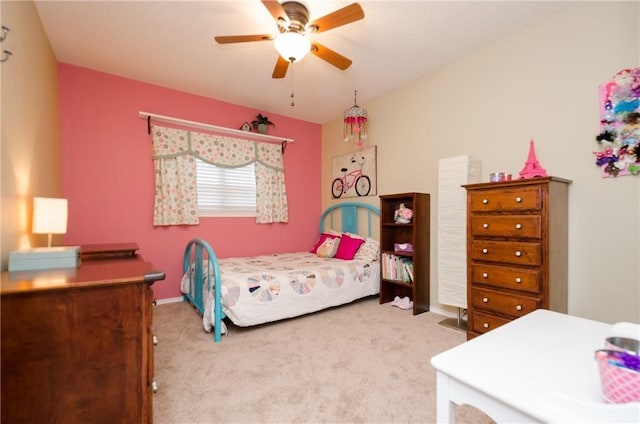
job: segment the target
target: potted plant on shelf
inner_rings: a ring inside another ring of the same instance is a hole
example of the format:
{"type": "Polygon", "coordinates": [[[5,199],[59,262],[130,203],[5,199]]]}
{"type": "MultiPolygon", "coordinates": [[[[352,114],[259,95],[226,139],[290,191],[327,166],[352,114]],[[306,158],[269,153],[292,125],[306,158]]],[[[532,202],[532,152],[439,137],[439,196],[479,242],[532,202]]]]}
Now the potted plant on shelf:
{"type": "Polygon", "coordinates": [[[259,112],[255,120],[251,121],[252,128],[256,131],[261,134],[267,134],[269,125],[275,128],[275,124],[269,120],[267,116],[264,116],[259,112]]]}

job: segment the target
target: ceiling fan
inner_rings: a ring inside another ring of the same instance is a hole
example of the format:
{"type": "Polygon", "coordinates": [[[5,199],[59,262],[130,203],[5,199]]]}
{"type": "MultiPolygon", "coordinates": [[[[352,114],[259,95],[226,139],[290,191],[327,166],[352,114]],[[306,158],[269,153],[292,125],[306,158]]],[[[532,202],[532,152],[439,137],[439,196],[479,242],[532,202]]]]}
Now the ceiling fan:
{"type": "Polygon", "coordinates": [[[279,55],[272,76],[274,78],[283,78],[286,74],[289,64],[300,60],[306,53],[310,52],[341,70],[345,70],[352,64],[351,60],[320,44],[307,38],[306,34],[320,33],[364,18],[364,11],[358,3],[353,3],[320,18],[309,21],[309,14],[307,8],[302,4],[296,1],[288,1],[281,3],[275,0],[262,0],[263,4],[274,18],[278,26],[279,34],[246,35],[216,36],[215,40],[221,44],[273,40],[279,55]]]}

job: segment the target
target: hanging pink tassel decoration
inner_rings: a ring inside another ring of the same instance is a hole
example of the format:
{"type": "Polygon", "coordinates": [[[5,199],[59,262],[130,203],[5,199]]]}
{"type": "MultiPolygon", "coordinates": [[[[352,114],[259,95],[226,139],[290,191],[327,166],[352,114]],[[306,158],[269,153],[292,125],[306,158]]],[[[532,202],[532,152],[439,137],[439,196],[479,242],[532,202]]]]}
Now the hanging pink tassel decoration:
{"type": "MultiPolygon", "coordinates": [[[[344,111],[343,138],[344,142],[354,141],[358,147],[363,146],[364,142],[367,138],[367,113],[365,109],[356,104],[350,108],[344,111]]],[[[355,97],[353,102],[355,103],[355,97]]]]}

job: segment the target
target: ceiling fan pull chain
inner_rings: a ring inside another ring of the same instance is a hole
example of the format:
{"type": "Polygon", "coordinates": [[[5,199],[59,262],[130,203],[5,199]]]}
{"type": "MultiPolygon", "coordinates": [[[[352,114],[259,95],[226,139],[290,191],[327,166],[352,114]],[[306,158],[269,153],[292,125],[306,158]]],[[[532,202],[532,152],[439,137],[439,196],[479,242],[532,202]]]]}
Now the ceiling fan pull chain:
{"type": "Polygon", "coordinates": [[[294,96],[294,61],[292,61],[291,64],[291,95],[290,93],[291,101],[291,107],[295,107],[294,96]]]}

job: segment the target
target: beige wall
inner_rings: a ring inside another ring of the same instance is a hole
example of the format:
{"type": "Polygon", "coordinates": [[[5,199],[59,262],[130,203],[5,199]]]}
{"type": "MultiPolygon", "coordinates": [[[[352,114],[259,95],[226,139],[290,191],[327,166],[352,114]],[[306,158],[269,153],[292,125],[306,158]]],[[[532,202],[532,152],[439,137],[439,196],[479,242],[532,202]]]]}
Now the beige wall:
{"type": "MultiPolygon", "coordinates": [[[[414,191],[431,192],[431,299],[432,309],[451,312],[456,310],[438,303],[437,270],[437,217],[438,161],[442,158],[468,154],[481,159],[483,181],[487,181],[489,172],[500,170],[517,175],[526,161],[530,138],[534,139],[538,159],[549,174],[570,179],[569,272],[569,313],[606,322],[627,321],[640,322],[640,177],[601,178],[592,152],[598,149],[595,137],[599,132],[598,85],[608,80],[621,69],[640,67],[640,12],[638,2],[584,2],[570,6],[554,15],[480,49],[392,93],[367,104],[370,121],[368,141],[378,149],[378,194],[414,191]]],[[[331,205],[329,178],[332,157],[356,149],[341,140],[341,118],[323,125],[323,206],[331,205]]],[[[378,199],[370,196],[366,202],[377,205],[378,199]]]]}
{"type": "Polygon", "coordinates": [[[56,61],[33,2],[13,1],[1,1],[1,24],[11,29],[2,45],[2,50],[8,50],[13,53],[9,60],[1,64],[1,157],[2,223],[0,228],[2,269],[6,269],[8,252],[23,247],[46,245],[46,235],[31,236],[31,213],[33,196],[57,197],[62,196],[60,163],[58,109],[58,90],[56,61]]]}

